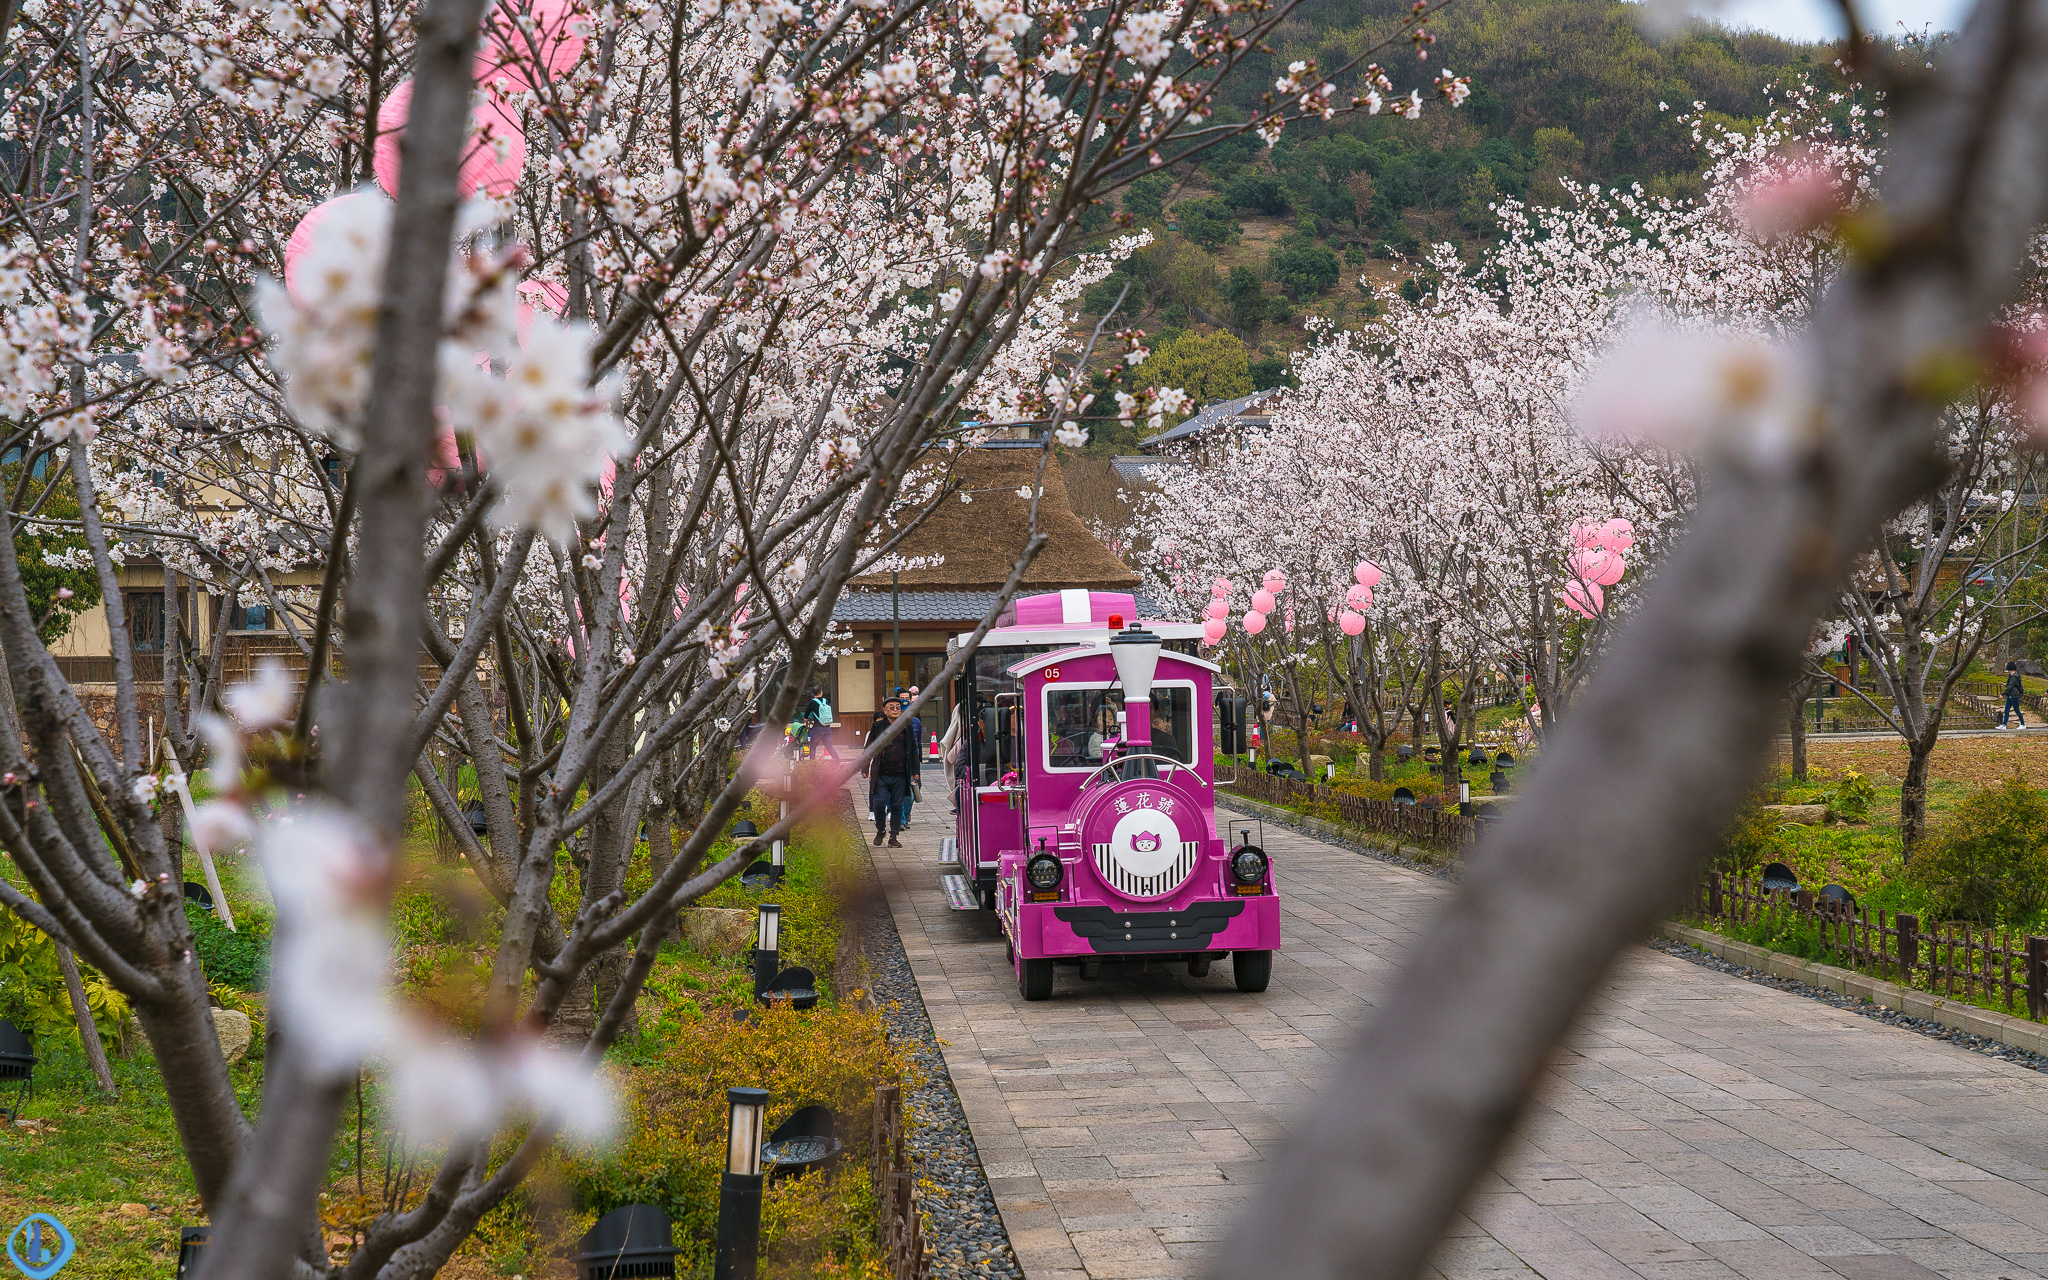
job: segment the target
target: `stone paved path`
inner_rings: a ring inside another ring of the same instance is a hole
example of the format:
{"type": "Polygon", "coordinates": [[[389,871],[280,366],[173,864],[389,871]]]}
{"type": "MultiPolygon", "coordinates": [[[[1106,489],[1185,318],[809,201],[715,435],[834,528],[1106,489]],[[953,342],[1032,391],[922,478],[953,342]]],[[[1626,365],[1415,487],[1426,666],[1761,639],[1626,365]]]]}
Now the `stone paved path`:
{"type": "MultiPolygon", "coordinates": [[[[2048,1270],[2048,1076],[1643,949],[1629,957],[1546,1078],[1539,1104],[1434,1261],[1444,1280],[1585,1277],[1601,1280],[1909,1280],[2026,1280],[2048,1270]]],[[[1254,1186],[1290,1119],[1314,1091],[1446,885],[1269,825],[1264,834],[1279,874],[1286,944],[1264,996],[1238,994],[1222,962],[1209,978],[1107,966],[1094,984],[1063,967],[1050,1003],[1022,1002],[993,915],[949,911],[936,873],[938,839],[951,831],[944,803],[922,805],[902,850],[874,849],[902,937],[1016,1251],[1031,1280],[1192,1276],[1254,1186]]]]}

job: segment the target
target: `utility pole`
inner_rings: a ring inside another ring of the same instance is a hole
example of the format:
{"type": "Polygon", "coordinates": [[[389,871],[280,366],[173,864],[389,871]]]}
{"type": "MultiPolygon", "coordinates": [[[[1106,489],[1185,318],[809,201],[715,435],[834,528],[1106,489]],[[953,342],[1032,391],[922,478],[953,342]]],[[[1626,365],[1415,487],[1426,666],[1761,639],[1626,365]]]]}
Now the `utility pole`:
{"type": "Polygon", "coordinates": [[[899,572],[892,570],[892,658],[891,681],[886,681],[882,696],[885,702],[894,695],[894,688],[905,683],[902,679],[900,640],[900,605],[899,572]]]}

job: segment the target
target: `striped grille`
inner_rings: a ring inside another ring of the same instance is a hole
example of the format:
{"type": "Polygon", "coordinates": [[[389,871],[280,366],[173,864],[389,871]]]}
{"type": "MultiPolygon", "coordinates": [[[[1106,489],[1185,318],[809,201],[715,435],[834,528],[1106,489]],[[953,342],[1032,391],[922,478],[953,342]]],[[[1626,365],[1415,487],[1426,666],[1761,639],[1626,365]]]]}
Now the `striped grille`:
{"type": "Polygon", "coordinates": [[[1162,897],[1180,888],[1192,873],[1202,846],[1197,842],[1181,842],[1181,854],[1164,870],[1154,876],[1139,876],[1128,871],[1112,856],[1110,843],[1092,845],[1093,863],[1103,882],[1120,895],[1138,899],[1162,897]]]}

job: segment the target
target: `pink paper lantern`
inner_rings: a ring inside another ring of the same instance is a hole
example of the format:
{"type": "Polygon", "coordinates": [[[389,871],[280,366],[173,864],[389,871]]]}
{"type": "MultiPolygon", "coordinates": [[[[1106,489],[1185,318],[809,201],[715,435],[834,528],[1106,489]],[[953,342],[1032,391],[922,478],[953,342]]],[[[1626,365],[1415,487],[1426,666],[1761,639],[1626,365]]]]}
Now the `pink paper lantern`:
{"type": "Polygon", "coordinates": [[[1202,615],[1205,619],[1212,620],[1226,619],[1230,611],[1226,601],[1213,599],[1203,608],[1202,615]]]}
{"type": "Polygon", "coordinates": [[[1602,548],[1576,550],[1566,560],[1571,579],[1603,587],[1615,585],[1623,576],[1626,566],[1622,556],[1602,548]]]}
{"type": "Polygon", "coordinates": [[[1212,597],[1218,599],[1227,599],[1232,591],[1232,584],[1229,579],[1222,577],[1216,577],[1211,584],[1212,597]]]}
{"type": "Polygon", "coordinates": [[[1253,593],[1252,600],[1252,606],[1255,611],[1263,614],[1272,612],[1276,606],[1275,595],[1269,590],[1263,589],[1253,593]]]}
{"type": "MultiPolygon", "coordinates": [[[[482,190],[494,196],[505,195],[515,188],[525,165],[526,141],[519,121],[506,103],[493,92],[477,93],[472,106],[470,129],[458,175],[459,190],[466,197],[482,190]]],[[[413,88],[409,79],[396,85],[380,107],[373,165],[377,181],[387,194],[396,197],[401,169],[401,149],[413,88]]]]}
{"type": "Polygon", "coordinates": [[[1369,608],[1373,598],[1371,588],[1362,584],[1355,584],[1346,591],[1345,602],[1353,609],[1362,609],[1369,608]]]}
{"type": "Polygon", "coordinates": [[[298,277],[298,263],[312,249],[318,227],[327,215],[346,202],[368,200],[381,202],[385,198],[373,190],[360,190],[328,200],[315,207],[302,218],[287,240],[284,255],[284,277],[288,293],[295,298],[299,298],[298,277]]]}
{"type": "Polygon", "coordinates": [[[1360,561],[1354,570],[1354,577],[1358,585],[1369,589],[1377,586],[1381,580],[1383,575],[1379,567],[1369,561],[1360,561]]]}
{"type": "Polygon", "coordinates": [[[1266,629],[1267,619],[1264,613],[1257,611],[1252,611],[1245,614],[1242,621],[1245,631],[1251,635],[1258,635],[1266,629]]]}
{"type": "Polygon", "coordinates": [[[1276,595],[1284,592],[1287,585],[1287,580],[1283,571],[1275,569],[1266,572],[1262,581],[1265,590],[1276,595]]]}
{"type": "Polygon", "coordinates": [[[1603,608],[1604,598],[1601,588],[1593,584],[1574,581],[1567,583],[1562,593],[1563,602],[1567,608],[1588,619],[1594,618],[1603,608]]]}
{"type": "Polygon", "coordinates": [[[1358,613],[1347,610],[1338,615],[1338,624],[1342,632],[1348,636],[1358,636],[1364,631],[1366,624],[1365,618],[1358,613]]]}
{"type": "Polygon", "coordinates": [[[513,87],[541,88],[532,72],[537,57],[544,74],[540,79],[552,79],[566,73],[582,56],[591,28],[590,17],[568,0],[510,0],[491,15],[492,30],[488,31],[478,55],[478,83],[487,84],[500,75],[513,87]],[[523,30],[529,24],[516,18],[529,19],[534,31],[523,30]]]}
{"type": "Polygon", "coordinates": [[[1627,550],[1633,545],[1633,527],[1631,522],[1625,519],[1615,518],[1604,523],[1598,532],[1600,545],[1608,550],[1618,554],[1627,550]]]}
{"type": "Polygon", "coordinates": [[[1227,631],[1227,620],[1212,617],[1206,620],[1203,625],[1203,633],[1206,643],[1213,645],[1221,642],[1227,631]]]}

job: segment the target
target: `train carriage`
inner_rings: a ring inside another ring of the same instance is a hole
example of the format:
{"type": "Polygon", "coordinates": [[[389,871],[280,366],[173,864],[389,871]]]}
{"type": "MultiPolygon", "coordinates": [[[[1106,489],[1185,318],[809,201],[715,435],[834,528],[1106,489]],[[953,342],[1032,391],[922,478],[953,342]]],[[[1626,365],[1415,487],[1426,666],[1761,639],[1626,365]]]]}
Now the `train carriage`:
{"type": "Polygon", "coordinates": [[[1278,907],[1268,857],[1246,837],[1234,844],[1216,835],[1216,731],[1242,734],[1241,713],[1215,682],[1221,669],[1198,655],[1199,625],[1138,621],[1132,595],[1067,590],[1018,600],[989,634],[951,692],[960,723],[953,777],[957,828],[944,853],[962,869],[945,878],[954,907],[997,912],[1025,999],[1049,998],[1056,964],[1071,963],[1092,979],[1103,961],[1185,962],[1195,977],[1227,955],[1240,990],[1264,991],[1280,940],[1278,907]]]}

